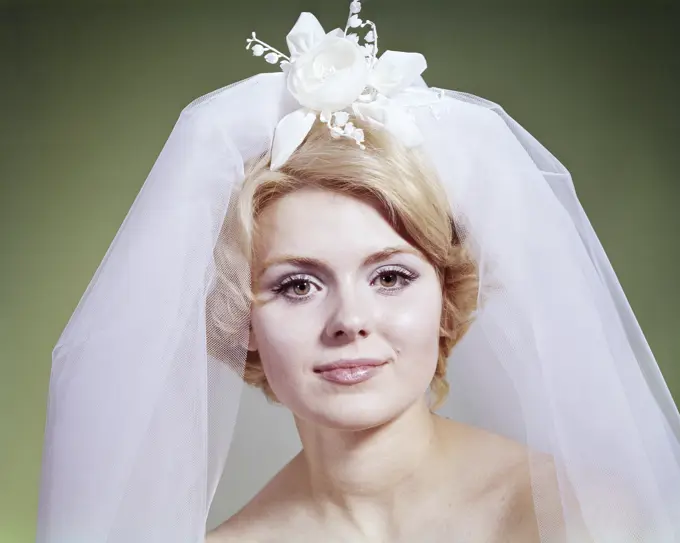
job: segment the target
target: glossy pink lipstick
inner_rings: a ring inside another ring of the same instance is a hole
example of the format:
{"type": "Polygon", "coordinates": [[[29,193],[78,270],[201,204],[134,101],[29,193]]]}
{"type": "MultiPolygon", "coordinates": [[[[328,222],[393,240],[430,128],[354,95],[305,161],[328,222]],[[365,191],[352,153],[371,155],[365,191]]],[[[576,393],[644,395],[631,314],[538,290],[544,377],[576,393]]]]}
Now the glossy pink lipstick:
{"type": "Polygon", "coordinates": [[[370,359],[357,359],[353,360],[341,360],[328,364],[321,365],[314,368],[315,373],[324,379],[334,383],[349,385],[360,383],[369,379],[379,372],[382,366],[386,364],[386,360],[370,359]]]}

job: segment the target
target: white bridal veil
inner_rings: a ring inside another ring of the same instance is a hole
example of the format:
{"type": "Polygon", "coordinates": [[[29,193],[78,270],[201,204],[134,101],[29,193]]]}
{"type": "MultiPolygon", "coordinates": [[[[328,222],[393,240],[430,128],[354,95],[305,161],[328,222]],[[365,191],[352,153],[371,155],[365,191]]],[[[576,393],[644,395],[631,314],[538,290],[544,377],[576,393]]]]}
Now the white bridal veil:
{"type": "MultiPolygon", "coordinates": [[[[387,98],[373,89],[369,104],[388,105],[369,114],[388,129],[416,136],[445,185],[456,224],[480,265],[482,302],[474,324],[449,358],[450,397],[442,411],[448,416],[512,438],[553,458],[558,481],[548,481],[538,468],[531,479],[542,542],[552,541],[566,529],[561,541],[581,543],[584,526],[593,542],[680,542],[680,416],[654,358],[610,264],[578,200],[569,174],[559,161],[497,105],[467,94],[428,89],[417,78],[408,88],[387,98]],[[555,483],[566,527],[552,515],[555,483]],[[389,109],[396,102],[405,118],[389,109]]],[[[247,286],[250,270],[239,260],[215,258],[218,237],[229,240],[230,200],[244,177],[244,164],[271,150],[274,137],[288,138],[279,121],[300,108],[300,101],[291,95],[290,66],[282,73],[257,75],[196,100],[183,111],[155,165],[53,351],[38,522],[38,543],[200,543],[204,539],[207,515],[230,448],[240,402],[249,320],[249,308],[219,305],[221,277],[247,286]],[[212,324],[218,307],[229,332],[212,324]]],[[[361,134],[344,134],[360,143],[361,134]]]]}

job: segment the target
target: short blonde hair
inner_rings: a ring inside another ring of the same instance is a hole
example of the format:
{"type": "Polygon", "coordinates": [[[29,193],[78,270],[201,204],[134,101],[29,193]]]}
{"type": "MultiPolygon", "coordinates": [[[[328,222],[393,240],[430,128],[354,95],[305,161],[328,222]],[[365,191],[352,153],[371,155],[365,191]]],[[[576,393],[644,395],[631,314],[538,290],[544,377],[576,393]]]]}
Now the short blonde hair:
{"type": "MultiPolygon", "coordinates": [[[[228,216],[234,218],[222,229],[230,247],[218,243],[216,258],[228,258],[230,265],[224,267],[228,275],[221,275],[221,304],[230,304],[232,319],[235,308],[245,310],[253,300],[252,286],[228,271],[234,267],[235,258],[240,258],[250,269],[255,259],[253,241],[257,232],[257,218],[267,206],[286,195],[304,187],[316,187],[372,201],[398,233],[423,253],[435,269],[441,285],[443,301],[440,330],[438,362],[430,387],[434,400],[431,408],[435,409],[445,400],[449,388],[446,378],[446,361],[453,347],[467,331],[477,304],[478,284],[477,266],[457,234],[446,193],[422,152],[405,148],[385,131],[361,125],[365,133],[364,150],[348,138],[332,138],[326,125],[317,122],[303,143],[277,172],[269,170],[270,158],[267,154],[247,165],[244,181],[237,194],[233,195],[228,216]]],[[[261,389],[271,402],[278,401],[269,385],[257,352],[247,353],[243,378],[249,384],[261,389]]],[[[225,315],[225,307],[212,313],[225,315]]],[[[224,323],[216,323],[225,335],[224,323]]]]}

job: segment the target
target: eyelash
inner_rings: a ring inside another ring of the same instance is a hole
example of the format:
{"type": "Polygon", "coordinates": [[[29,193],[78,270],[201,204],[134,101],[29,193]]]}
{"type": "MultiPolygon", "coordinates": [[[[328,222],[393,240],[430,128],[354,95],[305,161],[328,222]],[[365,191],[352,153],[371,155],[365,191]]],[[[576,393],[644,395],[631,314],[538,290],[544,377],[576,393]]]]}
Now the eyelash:
{"type": "Polygon", "coordinates": [[[297,302],[306,300],[309,296],[295,296],[288,294],[289,290],[296,285],[303,283],[316,284],[311,276],[304,274],[294,274],[286,277],[275,286],[272,288],[272,292],[278,295],[282,295],[292,301],[297,302]]]}
{"type": "Polygon", "coordinates": [[[380,287],[385,292],[389,291],[391,293],[401,290],[409,285],[418,278],[417,274],[403,267],[392,265],[380,268],[375,274],[371,280],[371,285],[376,279],[389,274],[396,274],[401,279],[402,283],[399,287],[380,287]]]}
{"type": "MultiPolygon", "coordinates": [[[[306,274],[294,274],[286,277],[270,290],[277,295],[282,295],[292,302],[302,302],[308,299],[311,295],[300,296],[290,295],[289,292],[291,288],[302,283],[308,283],[315,286],[315,288],[320,289],[311,276],[306,274]]],[[[383,287],[379,290],[389,295],[401,290],[409,285],[418,278],[418,274],[400,266],[392,266],[381,267],[373,276],[371,280],[371,285],[379,278],[389,274],[395,274],[401,279],[402,283],[399,287],[383,287]]]]}

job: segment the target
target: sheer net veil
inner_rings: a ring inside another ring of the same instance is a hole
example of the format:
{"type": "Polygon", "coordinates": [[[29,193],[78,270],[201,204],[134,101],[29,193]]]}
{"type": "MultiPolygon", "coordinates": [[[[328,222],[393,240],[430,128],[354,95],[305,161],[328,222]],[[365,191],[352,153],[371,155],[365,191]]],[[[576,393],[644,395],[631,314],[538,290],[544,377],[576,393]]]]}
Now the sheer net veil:
{"type": "Polygon", "coordinates": [[[242,394],[250,311],[248,304],[224,303],[225,288],[249,288],[250,270],[246,260],[216,247],[239,243],[233,225],[236,198],[247,163],[269,152],[273,170],[295,151],[314,122],[325,122],[333,133],[362,145],[363,135],[350,121],[354,115],[424,151],[446,190],[457,229],[480,267],[480,305],[472,326],[448,358],[451,391],[441,413],[516,440],[530,450],[531,482],[541,542],[680,542],[680,416],[654,358],[603,249],[577,197],[568,170],[497,104],[468,94],[427,87],[420,76],[425,64],[421,55],[388,51],[378,58],[376,25],[361,19],[361,2],[353,1],[347,28],[325,34],[311,14],[303,14],[288,38],[290,57],[251,36],[247,48],[284,69],[279,73],[260,74],[199,98],[182,112],[161,153],[53,351],[38,519],[39,543],[203,542],[207,516],[229,451],[242,394]],[[336,94],[319,98],[304,64],[319,46],[339,56],[360,54],[365,67],[353,63],[345,84],[350,100],[336,94]]]}

